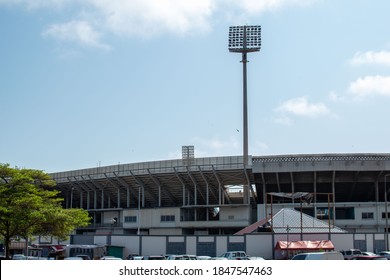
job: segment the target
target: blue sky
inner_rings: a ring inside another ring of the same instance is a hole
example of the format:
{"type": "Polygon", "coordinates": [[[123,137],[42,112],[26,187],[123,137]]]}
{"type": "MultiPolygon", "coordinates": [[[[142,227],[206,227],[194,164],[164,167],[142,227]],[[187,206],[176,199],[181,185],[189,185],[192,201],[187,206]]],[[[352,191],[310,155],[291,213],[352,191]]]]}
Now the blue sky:
{"type": "Polygon", "coordinates": [[[242,74],[241,55],[228,52],[227,42],[229,25],[262,25],[262,47],[260,53],[250,53],[248,66],[249,154],[256,156],[286,154],[339,153],[389,153],[388,105],[390,101],[390,16],[390,2],[383,0],[366,1],[360,0],[327,1],[323,0],[128,0],[0,0],[0,83],[1,111],[0,162],[17,166],[53,172],[116,164],[180,158],[182,145],[195,145],[195,157],[242,155],[242,74]]]}

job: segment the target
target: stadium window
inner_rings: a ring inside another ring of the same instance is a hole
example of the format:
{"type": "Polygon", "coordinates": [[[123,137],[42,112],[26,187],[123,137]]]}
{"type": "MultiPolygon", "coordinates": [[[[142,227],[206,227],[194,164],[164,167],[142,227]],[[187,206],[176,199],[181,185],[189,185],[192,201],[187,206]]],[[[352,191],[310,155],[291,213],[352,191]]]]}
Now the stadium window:
{"type": "MultiPolygon", "coordinates": [[[[386,212],[382,212],[382,219],[386,219],[386,212]]],[[[390,216],[390,212],[387,213],[387,217],[389,220],[390,216]]]]}
{"type": "Polygon", "coordinates": [[[328,219],[332,219],[333,217],[333,209],[331,208],[319,207],[318,206],[316,215],[317,219],[325,220],[328,219]]]}
{"type": "Polygon", "coordinates": [[[372,212],[362,212],[362,219],[374,219],[374,213],[372,212]]]}
{"type": "Polygon", "coordinates": [[[173,215],[161,215],[161,222],[174,222],[175,220],[175,216],[173,215]]]}
{"type": "Polygon", "coordinates": [[[124,222],[127,223],[136,223],[137,221],[137,216],[125,216],[124,218],[124,222]]]}
{"type": "Polygon", "coordinates": [[[336,219],[340,220],[342,219],[351,220],[355,219],[354,207],[338,207],[340,208],[336,208],[336,219]]]}

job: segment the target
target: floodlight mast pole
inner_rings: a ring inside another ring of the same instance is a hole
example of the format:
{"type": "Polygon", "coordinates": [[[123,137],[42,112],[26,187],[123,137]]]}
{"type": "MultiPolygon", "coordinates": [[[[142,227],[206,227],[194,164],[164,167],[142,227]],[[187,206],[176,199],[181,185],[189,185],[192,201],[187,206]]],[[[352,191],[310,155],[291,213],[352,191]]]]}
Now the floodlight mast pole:
{"type": "MultiPolygon", "coordinates": [[[[238,52],[242,54],[243,72],[243,161],[244,169],[246,169],[248,164],[248,125],[247,92],[247,52],[256,52],[260,50],[261,42],[260,32],[262,31],[260,26],[246,26],[242,26],[230,27],[229,36],[229,52],[238,52]],[[248,36],[247,31],[248,29],[252,31],[250,33],[248,36]]],[[[249,186],[246,187],[248,188],[244,188],[244,203],[248,204],[250,203],[249,192],[249,186]]]]}
{"type": "MultiPolygon", "coordinates": [[[[244,51],[242,53],[242,61],[241,61],[243,65],[243,155],[244,167],[245,169],[248,163],[248,120],[247,99],[247,53],[248,52],[244,51]]],[[[243,35],[243,50],[246,50],[247,49],[246,34],[246,26],[244,26],[243,35]]]]}
{"type": "Polygon", "coordinates": [[[389,249],[389,227],[388,218],[389,214],[388,212],[388,208],[387,203],[388,205],[387,194],[387,184],[386,179],[390,174],[388,174],[384,176],[384,193],[385,211],[385,248],[387,252],[389,249]]]}

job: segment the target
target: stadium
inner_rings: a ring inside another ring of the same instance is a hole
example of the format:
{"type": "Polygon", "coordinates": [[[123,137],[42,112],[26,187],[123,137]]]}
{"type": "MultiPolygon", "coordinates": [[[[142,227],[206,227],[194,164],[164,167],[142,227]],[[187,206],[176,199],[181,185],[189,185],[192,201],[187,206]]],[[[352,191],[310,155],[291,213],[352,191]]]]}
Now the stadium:
{"type": "Polygon", "coordinates": [[[185,156],[181,159],[115,165],[55,173],[51,174],[64,198],[64,207],[69,208],[77,207],[87,209],[93,218],[91,226],[77,230],[78,234],[95,234],[111,232],[127,235],[213,235],[234,234],[256,222],[273,215],[284,208],[291,208],[338,227],[350,233],[380,233],[389,232],[387,202],[388,189],[385,181],[390,175],[390,154],[310,154],[304,155],[250,156],[245,165],[242,156],[233,156],[198,158],[185,156]]]}

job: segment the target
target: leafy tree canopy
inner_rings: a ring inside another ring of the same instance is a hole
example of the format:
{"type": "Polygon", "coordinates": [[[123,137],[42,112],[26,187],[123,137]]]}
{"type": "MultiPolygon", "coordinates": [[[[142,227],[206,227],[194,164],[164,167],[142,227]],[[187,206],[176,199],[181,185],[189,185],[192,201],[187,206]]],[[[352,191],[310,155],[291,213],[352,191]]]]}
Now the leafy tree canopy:
{"type": "Polygon", "coordinates": [[[9,245],[12,238],[17,237],[28,237],[32,235],[50,235],[64,240],[75,228],[88,225],[90,221],[89,213],[82,209],[63,209],[61,204],[63,199],[58,196],[60,192],[55,189],[55,181],[47,174],[40,170],[12,168],[7,164],[0,164],[0,236],[4,239],[7,257],[9,257],[9,245]]]}

